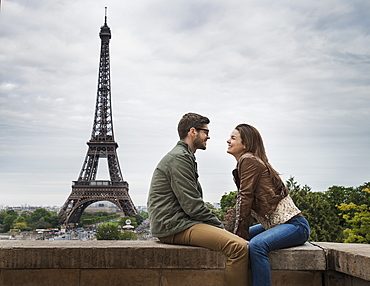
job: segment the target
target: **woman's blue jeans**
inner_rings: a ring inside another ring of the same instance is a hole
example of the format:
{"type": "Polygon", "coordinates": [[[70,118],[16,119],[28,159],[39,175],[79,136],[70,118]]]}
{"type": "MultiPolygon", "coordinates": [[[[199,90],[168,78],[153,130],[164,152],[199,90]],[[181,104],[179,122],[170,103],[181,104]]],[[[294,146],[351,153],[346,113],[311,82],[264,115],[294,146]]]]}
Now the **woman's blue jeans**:
{"type": "Polygon", "coordinates": [[[250,264],[252,276],[252,286],[266,286],[271,285],[270,263],[269,262],[268,253],[273,250],[305,244],[310,234],[310,229],[309,224],[303,216],[298,216],[291,219],[285,223],[274,227],[266,231],[261,224],[250,227],[249,232],[251,238],[248,246],[250,259],[250,264]]]}

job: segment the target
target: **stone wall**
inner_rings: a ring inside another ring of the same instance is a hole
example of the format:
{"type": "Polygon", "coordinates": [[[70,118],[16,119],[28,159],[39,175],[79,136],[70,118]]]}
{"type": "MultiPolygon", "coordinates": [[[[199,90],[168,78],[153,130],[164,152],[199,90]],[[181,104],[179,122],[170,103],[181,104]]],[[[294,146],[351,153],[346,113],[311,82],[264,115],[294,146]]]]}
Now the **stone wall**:
{"type": "MultiPolygon", "coordinates": [[[[224,272],[226,258],[223,254],[210,250],[198,247],[168,245],[153,241],[0,241],[0,286],[19,286],[70,285],[75,286],[90,285],[116,286],[114,285],[180,286],[199,285],[204,286],[208,285],[217,286],[225,285],[224,272]]],[[[370,285],[370,250],[369,245],[325,243],[307,243],[303,246],[273,251],[270,255],[273,285],[295,286],[299,285],[352,286],[370,285]]]]}

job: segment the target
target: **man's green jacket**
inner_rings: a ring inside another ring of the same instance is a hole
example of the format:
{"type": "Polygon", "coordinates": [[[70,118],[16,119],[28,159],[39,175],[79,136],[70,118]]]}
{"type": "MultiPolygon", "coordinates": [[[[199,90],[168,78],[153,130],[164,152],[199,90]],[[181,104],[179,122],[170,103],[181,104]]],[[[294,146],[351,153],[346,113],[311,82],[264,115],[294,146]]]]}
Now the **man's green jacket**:
{"type": "Polygon", "coordinates": [[[223,226],[216,216],[204,205],[202,190],[198,180],[197,165],[194,154],[190,149],[188,144],[183,141],[179,141],[175,147],[167,154],[163,158],[156,167],[152,178],[147,205],[149,214],[151,234],[155,237],[164,237],[178,233],[198,223],[204,223],[218,227],[223,229],[223,226]]]}

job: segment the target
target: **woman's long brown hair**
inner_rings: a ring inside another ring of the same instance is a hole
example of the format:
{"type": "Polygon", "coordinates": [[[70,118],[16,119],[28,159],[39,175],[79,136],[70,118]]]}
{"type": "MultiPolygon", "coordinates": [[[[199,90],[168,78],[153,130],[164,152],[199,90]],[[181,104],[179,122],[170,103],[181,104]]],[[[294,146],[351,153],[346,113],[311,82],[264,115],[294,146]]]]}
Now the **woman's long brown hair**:
{"type": "Polygon", "coordinates": [[[259,132],[256,128],[250,125],[246,124],[239,124],[235,129],[239,131],[243,145],[246,147],[246,152],[249,152],[253,154],[264,162],[270,173],[273,183],[277,185],[285,193],[289,192],[288,191],[278,173],[271,165],[268,160],[263,142],[262,137],[259,132]]]}

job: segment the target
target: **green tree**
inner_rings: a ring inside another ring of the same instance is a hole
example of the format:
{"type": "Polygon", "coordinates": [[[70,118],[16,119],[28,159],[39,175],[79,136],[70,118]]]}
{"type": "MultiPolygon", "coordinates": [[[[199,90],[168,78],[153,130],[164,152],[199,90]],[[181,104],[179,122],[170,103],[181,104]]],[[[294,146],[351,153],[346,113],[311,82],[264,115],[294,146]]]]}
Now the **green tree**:
{"type": "Polygon", "coordinates": [[[345,243],[365,243],[370,244],[370,207],[365,204],[361,205],[357,205],[351,202],[352,203],[346,204],[343,203],[338,206],[338,208],[341,212],[340,214],[349,226],[349,227],[344,230],[346,237],[344,240],[345,243]]]}
{"type": "Polygon", "coordinates": [[[142,217],[143,221],[147,219],[148,217],[148,212],[142,210],[137,213],[142,217]]]}
{"type": "Polygon", "coordinates": [[[139,225],[143,222],[144,218],[140,215],[142,214],[139,214],[139,213],[134,216],[134,217],[136,221],[137,225],[139,225]]]}
{"type": "Polygon", "coordinates": [[[136,233],[129,231],[125,232],[122,232],[120,235],[120,239],[123,240],[137,240],[138,238],[136,234],[136,233]]]}
{"type": "Polygon", "coordinates": [[[19,217],[23,218],[25,220],[21,220],[24,221],[28,224],[26,225],[31,225],[32,223],[31,217],[29,213],[25,211],[21,213],[19,217]]]}
{"type": "Polygon", "coordinates": [[[348,204],[352,203],[356,205],[362,205],[364,204],[370,206],[370,182],[364,184],[357,187],[331,186],[324,194],[323,198],[336,208],[336,214],[340,217],[342,226],[348,226],[346,221],[338,214],[341,212],[337,207],[342,204],[348,204]]]}
{"type": "Polygon", "coordinates": [[[4,219],[3,221],[4,231],[8,231],[12,228],[15,220],[17,218],[11,215],[7,215],[4,219]]]}
{"type": "Polygon", "coordinates": [[[207,208],[220,219],[221,219],[221,211],[216,209],[214,205],[213,204],[209,202],[206,202],[204,203],[207,208]]]}
{"type": "Polygon", "coordinates": [[[319,192],[312,192],[310,187],[306,185],[302,187],[291,177],[286,183],[286,185],[290,191],[290,195],[297,206],[309,222],[311,230],[310,241],[322,241],[341,242],[343,238],[343,227],[339,225],[339,218],[336,212],[335,206],[332,205],[324,199],[323,193],[319,192]]]}
{"type": "Polygon", "coordinates": [[[16,211],[12,210],[6,210],[2,215],[2,220],[1,225],[2,223],[3,229],[1,229],[5,232],[9,231],[12,227],[13,228],[14,221],[17,219],[18,215],[18,214],[16,211]]]}
{"type": "Polygon", "coordinates": [[[103,222],[107,221],[112,220],[120,216],[120,215],[116,213],[100,212],[83,212],[83,213],[80,220],[81,224],[81,225],[85,226],[90,225],[96,223],[103,222]]]}
{"type": "Polygon", "coordinates": [[[54,228],[59,226],[59,221],[56,212],[48,211],[45,209],[41,208],[37,209],[30,214],[24,212],[19,215],[15,210],[9,210],[0,212],[0,225],[2,225],[2,231],[9,231],[9,229],[18,224],[18,229],[29,230],[39,228],[48,228],[52,227],[54,228]]]}
{"type": "Polygon", "coordinates": [[[14,229],[19,229],[21,231],[27,230],[30,228],[28,227],[26,222],[18,222],[14,224],[14,229]]]}
{"type": "Polygon", "coordinates": [[[52,211],[49,211],[43,208],[39,208],[35,210],[29,215],[30,216],[24,215],[24,216],[28,221],[29,226],[35,229],[36,228],[55,228],[59,226],[59,219],[56,212],[52,211]]]}
{"type": "Polygon", "coordinates": [[[323,195],[323,199],[329,202],[339,219],[339,225],[344,231],[340,242],[351,242],[358,241],[356,242],[366,241],[366,235],[363,237],[363,232],[366,227],[368,211],[362,212],[359,208],[370,208],[370,181],[357,187],[331,186],[323,195]]]}
{"type": "Polygon", "coordinates": [[[40,218],[38,221],[37,221],[33,223],[33,228],[40,229],[52,228],[51,227],[53,226],[50,223],[45,220],[45,217],[40,218]]]}
{"type": "Polygon", "coordinates": [[[97,240],[120,240],[121,238],[121,234],[117,226],[111,223],[106,223],[99,225],[97,230],[96,235],[97,240]]]}
{"type": "Polygon", "coordinates": [[[31,215],[31,220],[34,222],[36,222],[42,219],[42,218],[49,217],[50,215],[50,211],[49,213],[46,209],[42,208],[37,208],[39,209],[34,210],[31,215]]]}
{"type": "Polygon", "coordinates": [[[227,194],[226,192],[221,198],[220,203],[221,212],[225,212],[228,210],[225,208],[230,207],[235,207],[237,194],[237,191],[231,191],[227,194]]]}
{"type": "Polygon", "coordinates": [[[50,224],[52,228],[55,228],[59,226],[59,218],[56,212],[50,212],[50,216],[46,218],[46,221],[50,224]]]}
{"type": "Polygon", "coordinates": [[[87,218],[85,219],[81,219],[81,222],[83,226],[86,226],[94,224],[94,220],[91,218],[87,218]]]}
{"type": "Polygon", "coordinates": [[[237,191],[231,191],[228,193],[223,193],[225,194],[221,197],[220,204],[219,218],[227,231],[233,232],[235,224],[236,216],[236,211],[235,207],[236,203],[237,191]]]}
{"type": "Polygon", "coordinates": [[[18,216],[14,221],[14,229],[18,229],[22,231],[26,230],[30,230],[30,229],[27,224],[26,218],[23,216],[18,216]]]}

